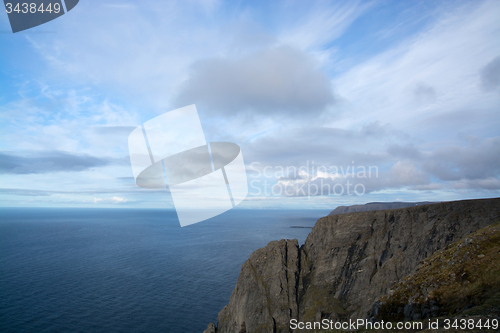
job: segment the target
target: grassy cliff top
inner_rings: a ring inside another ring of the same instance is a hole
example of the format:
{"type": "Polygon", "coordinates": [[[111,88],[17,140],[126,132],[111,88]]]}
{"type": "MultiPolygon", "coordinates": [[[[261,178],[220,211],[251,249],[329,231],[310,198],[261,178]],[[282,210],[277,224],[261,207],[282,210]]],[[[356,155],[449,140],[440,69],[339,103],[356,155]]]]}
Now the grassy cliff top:
{"type": "Polygon", "coordinates": [[[416,306],[420,305],[437,311],[442,315],[487,315],[500,313],[500,222],[480,230],[457,242],[435,253],[423,261],[415,273],[407,277],[393,288],[388,294],[380,299],[382,304],[380,308],[378,318],[389,320],[397,320],[404,319],[405,312],[400,310],[410,303],[416,306]]]}

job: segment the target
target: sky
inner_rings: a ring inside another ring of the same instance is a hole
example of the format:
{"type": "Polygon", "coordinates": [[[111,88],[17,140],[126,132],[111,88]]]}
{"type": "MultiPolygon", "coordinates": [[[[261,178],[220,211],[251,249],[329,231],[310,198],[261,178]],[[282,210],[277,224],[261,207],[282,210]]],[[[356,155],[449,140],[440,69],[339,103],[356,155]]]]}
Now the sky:
{"type": "Polygon", "coordinates": [[[128,135],[135,128],[160,114],[195,103],[207,142],[225,141],[239,144],[247,171],[249,194],[238,208],[319,209],[378,201],[442,201],[500,197],[500,1],[193,1],[91,1],[82,0],[72,11],[46,24],[13,34],[6,14],[0,14],[0,207],[174,208],[169,190],[140,188],[135,184],[128,151],[128,135]]]}

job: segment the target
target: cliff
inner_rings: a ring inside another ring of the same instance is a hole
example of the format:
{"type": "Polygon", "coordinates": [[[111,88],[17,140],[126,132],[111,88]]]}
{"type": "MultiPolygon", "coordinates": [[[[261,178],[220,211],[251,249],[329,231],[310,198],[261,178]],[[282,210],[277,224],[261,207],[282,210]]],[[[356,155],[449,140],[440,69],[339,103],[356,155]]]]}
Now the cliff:
{"type": "Polygon", "coordinates": [[[435,202],[374,202],[361,205],[339,206],[332,211],[328,214],[329,216],[357,212],[369,211],[382,210],[395,209],[411,207],[421,205],[432,204],[435,202]]]}
{"type": "Polygon", "coordinates": [[[299,248],[297,240],[271,241],[266,247],[256,250],[243,265],[229,302],[218,315],[218,327],[209,327],[206,332],[224,333],[229,332],[289,332],[290,318],[305,321],[318,321],[324,318],[335,319],[366,318],[373,304],[406,276],[414,273],[420,261],[451,244],[476,231],[500,220],[500,199],[489,199],[448,202],[397,209],[361,212],[329,216],[319,219],[303,245],[299,248]]]}

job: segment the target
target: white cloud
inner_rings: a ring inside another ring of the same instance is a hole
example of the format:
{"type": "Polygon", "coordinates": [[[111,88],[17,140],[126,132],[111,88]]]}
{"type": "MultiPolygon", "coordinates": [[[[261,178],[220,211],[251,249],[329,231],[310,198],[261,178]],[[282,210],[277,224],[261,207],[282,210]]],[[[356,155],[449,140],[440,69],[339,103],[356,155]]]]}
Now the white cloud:
{"type": "Polygon", "coordinates": [[[93,202],[97,204],[98,203],[110,203],[119,204],[128,202],[131,200],[125,199],[127,198],[112,196],[114,197],[106,198],[94,197],[93,202]]]}
{"type": "Polygon", "coordinates": [[[285,14],[284,20],[286,24],[278,35],[280,40],[284,43],[296,46],[305,50],[314,50],[318,51],[323,50],[325,45],[340,37],[353,22],[357,18],[370,8],[374,4],[368,4],[357,1],[352,1],[348,2],[343,2],[331,3],[327,6],[324,2],[305,3],[297,2],[292,4],[286,3],[287,6],[294,6],[294,9],[289,16],[285,14]]]}
{"type": "MultiPolygon", "coordinates": [[[[499,3],[495,1],[469,3],[440,14],[437,21],[430,29],[367,61],[356,66],[333,81],[338,93],[346,102],[344,123],[348,126],[380,119],[390,119],[391,123],[399,127],[411,129],[411,133],[421,133],[420,129],[411,127],[415,121],[426,117],[467,108],[487,108],[491,114],[499,102],[498,96],[486,99],[479,88],[480,70],[494,57],[500,53],[497,40],[499,33],[498,17],[499,3]]],[[[454,131],[446,131],[435,135],[449,134],[454,131]]]]}

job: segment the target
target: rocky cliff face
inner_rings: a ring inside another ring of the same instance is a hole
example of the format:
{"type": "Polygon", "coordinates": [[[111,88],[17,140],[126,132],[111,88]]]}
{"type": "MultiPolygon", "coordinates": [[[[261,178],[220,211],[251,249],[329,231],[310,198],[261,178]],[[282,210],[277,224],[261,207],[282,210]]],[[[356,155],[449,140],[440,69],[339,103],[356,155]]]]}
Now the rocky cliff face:
{"type": "Polygon", "coordinates": [[[419,262],[439,250],[482,228],[500,220],[500,199],[484,199],[433,204],[399,209],[353,213],[329,216],[319,219],[303,246],[299,247],[296,240],[284,240],[271,242],[265,247],[255,251],[243,265],[228,305],[219,314],[216,332],[289,332],[290,318],[305,321],[318,321],[324,318],[336,319],[365,318],[373,303],[407,275],[414,273],[419,262]]]}

